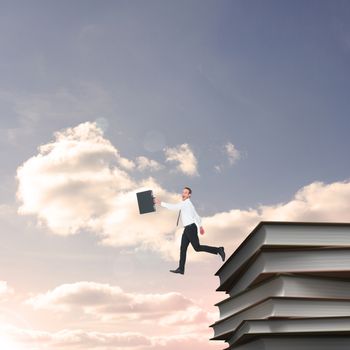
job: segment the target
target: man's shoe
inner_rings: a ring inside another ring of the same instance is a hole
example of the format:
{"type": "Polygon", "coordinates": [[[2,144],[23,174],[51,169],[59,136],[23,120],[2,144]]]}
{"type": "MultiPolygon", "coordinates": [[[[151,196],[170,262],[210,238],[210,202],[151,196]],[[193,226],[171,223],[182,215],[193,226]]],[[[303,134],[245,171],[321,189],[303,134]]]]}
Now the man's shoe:
{"type": "Polygon", "coordinates": [[[170,270],[170,272],[184,274],[184,270],[182,270],[179,268],[175,269],[177,270],[170,270]]]}
{"type": "Polygon", "coordinates": [[[219,253],[220,257],[221,255],[222,261],[225,261],[225,254],[224,247],[219,247],[218,255],[219,253]]]}

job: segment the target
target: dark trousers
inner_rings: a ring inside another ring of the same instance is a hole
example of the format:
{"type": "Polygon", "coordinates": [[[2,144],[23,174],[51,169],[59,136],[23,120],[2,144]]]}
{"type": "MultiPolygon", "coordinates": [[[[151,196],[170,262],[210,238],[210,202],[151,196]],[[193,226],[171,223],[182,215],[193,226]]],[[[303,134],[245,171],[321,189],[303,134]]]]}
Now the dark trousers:
{"type": "Polygon", "coordinates": [[[189,243],[191,243],[195,251],[202,251],[207,252],[212,254],[216,254],[219,252],[219,248],[205,245],[201,245],[199,242],[197,225],[196,224],[192,224],[190,225],[185,227],[184,231],[182,235],[180,251],[180,256],[179,269],[184,270],[186,260],[186,256],[187,250],[189,243]]]}

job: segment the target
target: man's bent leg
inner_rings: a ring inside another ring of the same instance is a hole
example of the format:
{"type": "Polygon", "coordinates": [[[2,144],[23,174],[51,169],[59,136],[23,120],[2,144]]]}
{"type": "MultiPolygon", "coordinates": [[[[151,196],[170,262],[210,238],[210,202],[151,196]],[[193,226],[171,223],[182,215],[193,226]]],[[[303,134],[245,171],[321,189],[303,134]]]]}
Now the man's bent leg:
{"type": "Polygon", "coordinates": [[[193,225],[189,227],[190,229],[188,233],[188,238],[190,241],[195,251],[204,251],[213,254],[218,254],[220,249],[219,247],[215,247],[206,245],[201,245],[199,242],[198,234],[198,230],[196,225],[193,225]]]}

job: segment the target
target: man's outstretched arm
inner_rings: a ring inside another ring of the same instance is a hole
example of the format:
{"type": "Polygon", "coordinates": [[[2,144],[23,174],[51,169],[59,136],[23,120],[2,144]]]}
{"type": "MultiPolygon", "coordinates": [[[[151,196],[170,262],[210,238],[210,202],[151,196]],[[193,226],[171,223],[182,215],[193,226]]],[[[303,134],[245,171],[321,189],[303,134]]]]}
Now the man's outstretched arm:
{"type": "Polygon", "coordinates": [[[167,208],[171,210],[180,210],[182,207],[183,203],[181,202],[174,204],[164,202],[157,198],[154,198],[155,205],[156,204],[157,204],[163,207],[167,208]]]}

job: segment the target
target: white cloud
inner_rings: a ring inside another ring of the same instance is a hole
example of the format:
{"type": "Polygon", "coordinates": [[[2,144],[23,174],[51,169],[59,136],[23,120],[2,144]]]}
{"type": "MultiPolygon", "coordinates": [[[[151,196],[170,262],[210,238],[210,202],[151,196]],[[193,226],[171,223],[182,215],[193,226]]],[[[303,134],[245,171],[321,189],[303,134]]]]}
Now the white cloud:
{"type": "Polygon", "coordinates": [[[147,189],[152,189],[156,195],[166,201],[173,202],[180,199],[177,195],[166,191],[151,177],[136,181],[120,167],[120,163],[126,163],[118,151],[103,135],[103,131],[95,123],[87,122],[72,128],[65,129],[55,133],[53,141],[38,148],[38,154],[25,161],[17,170],[17,178],[18,182],[17,197],[20,203],[18,214],[37,215],[39,225],[46,225],[54,234],[63,235],[73,235],[86,229],[102,237],[99,243],[119,247],[135,247],[154,250],[163,254],[167,258],[178,259],[177,244],[173,243],[179,241],[179,234],[168,236],[175,230],[176,214],[161,208],[155,213],[144,215],[139,215],[136,198],[136,192],[147,189]]]}
{"type": "Polygon", "coordinates": [[[226,144],[220,147],[221,148],[221,152],[225,155],[225,160],[219,163],[214,165],[214,169],[216,173],[222,173],[224,169],[229,165],[230,166],[234,165],[238,160],[242,158],[242,154],[241,153],[235,146],[235,145],[230,142],[227,142],[226,144]],[[228,161],[228,165],[227,164],[228,161]]]}
{"type": "Polygon", "coordinates": [[[172,292],[160,294],[154,293],[130,293],[124,291],[118,286],[93,282],[83,281],[70,284],[64,284],[46,292],[29,298],[25,303],[30,305],[35,309],[44,309],[56,312],[68,312],[72,311],[76,314],[78,310],[87,315],[91,315],[98,318],[103,321],[125,322],[127,320],[138,320],[141,322],[153,321],[151,322],[162,326],[177,324],[190,324],[194,322],[207,324],[211,319],[210,315],[192,300],[176,292],[172,292]]]}
{"type": "Polygon", "coordinates": [[[136,162],[137,160],[137,169],[140,171],[146,170],[148,169],[154,171],[156,171],[162,169],[163,167],[160,163],[154,160],[148,158],[144,156],[138,156],[136,162]]]}
{"type": "Polygon", "coordinates": [[[135,162],[133,162],[133,161],[123,157],[119,157],[118,161],[119,165],[127,170],[131,170],[135,168],[135,162]]]}
{"type": "MultiPolygon", "coordinates": [[[[162,254],[165,258],[177,261],[179,254],[178,250],[182,232],[181,228],[175,231],[176,213],[160,208],[153,214],[139,215],[136,200],[136,192],[145,189],[152,189],[163,201],[172,202],[179,200],[178,196],[163,189],[152,177],[137,181],[119,167],[121,156],[116,148],[104,137],[101,129],[94,123],[89,122],[56,133],[54,141],[40,147],[38,155],[31,157],[17,171],[18,184],[19,214],[36,214],[41,224],[46,224],[54,234],[68,235],[87,230],[99,235],[101,244],[119,247],[130,247],[153,250],[162,254]]],[[[349,181],[326,184],[317,181],[300,189],[290,201],[273,205],[263,205],[246,210],[234,209],[203,218],[203,224],[207,233],[200,237],[201,243],[226,247],[229,255],[260,220],[350,221],[350,185],[349,181]]],[[[190,248],[188,260],[203,260],[205,254],[194,254],[190,248]]],[[[187,149],[187,145],[179,147],[187,149]]]]}
{"type": "Polygon", "coordinates": [[[14,292],[13,288],[10,287],[6,281],[1,281],[0,279],[0,302],[5,301],[6,301],[8,297],[14,293],[14,292]]]}
{"type": "Polygon", "coordinates": [[[193,152],[188,144],[182,144],[178,146],[173,148],[165,148],[164,150],[166,157],[166,161],[171,162],[178,162],[177,170],[180,171],[186,175],[191,176],[198,176],[197,164],[197,160],[193,152]]]}
{"type": "MultiPolygon", "coordinates": [[[[212,332],[207,326],[217,318],[217,312],[207,312],[199,304],[177,292],[157,293],[139,293],[123,291],[120,287],[102,283],[84,281],[68,284],[63,284],[47,292],[35,295],[23,302],[32,307],[34,312],[46,310],[51,317],[53,312],[62,320],[67,320],[66,328],[56,331],[52,331],[41,329],[32,329],[29,322],[13,323],[6,319],[0,319],[0,344],[11,349],[51,350],[63,348],[69,350],[83,349],[106,350],[126,349],[135,350],[176,350],[180,348],[195,348],[208,349],[213,348],[213,343],[209,342],[212,332]],[[67,321],[71,318],[79,321],[79,329],[74,327],[75,322],[67,321]]],[[[6,283],[1,282],[1,291],[7,293],[9,289],[6,283]]]]}
{"type": "Polygon", "coordinates": [[[164,350],[193,349],[199,348],[203,350],[216,349],[214,343],[209,341],[207,336],[199,333],[195,333],[160,336],[156,336],[146,335],[139,332],[107,332],[93,331],[82,329],[65,329],[55,332],[43,331],[27,328],[20,328],[14,325],[7,324],[0,327],[0,340],[6,339],[8,344],[15,344],[17,349],[43,350],[64,349],[70,350],[83,349],[108,350],[123,350],[127,349],[134,350],[164,350]]]}
{"type": "Polygon", "coordinates": [[[230,142],[229,142],[225,144],[225,151],[229,161],[230,165],[232,165],[236,163],[241,157],[241,155],[237,148],[230,142]]]}
{"type": "Polygon", "coordinates": [[[118,349],[142,349],[150,348],[152,342],[150,338],[138,332],[104,332],[92,331],[81,329],[65,329],[55,332],[43,331],[26,328],[20,328],[13,325],[5,325],[0,328],[0,341],[4,336],[7,339],[12,339],[11,345],[13,341],[20,349],[27,349],[36,350],[59,349],[66,348],[64,349],[74,350],[78,348],[103,350],[118,349]]]}
{"type": "Polygon", "coordinates": [[[131,178],[123,171],[112,165],[120,160],[119,154],[109,141],[103,138],[101,130],[97,128],[96,124],[87,122],[55,134],[56,141],[39,147],[39,154],[26,161],[17,171],[17,178],[19,182],[17,195],[22,204],[19,209],[19,214],[37,214],[40,221],[45,220],[49,227],[56,233],[64,235],[76,233],[79,229],[93,227],[97,218],[104,214],[117,191],[132,189],[135,185],[131,178]]]}
{"type": "Polygon", "coordinates": [[[192,305],[183,310],[177,310],[177,312],[174,312],[167,315],[160,320],[161,325],[172,325],[180,327],[184,325],[193,325],[197,326],[203,324],[208,325],[214,322],[217,318],[217,314],[207,312],[197,305],[192,305]]]}
{"type": "Polygon", "coordinates": [[[258,223],[263,220],[284,221],[304,221],[327,222],[350,222],[350,180],[341,182],[335,182],[330,184],[326,184],[321,182],[314,182],[300,189],[290,201],[273,205],[260,205],[256,209],[252,208],[245,210],[233,209],[229,211],[217,213],[210,217],[204,218],[203,224],[210,235],[204,235],[202,239],[203,245],[209,237],[211,244],[224,245],[229,253],[233,252],[243,240],[258,223]]]}

